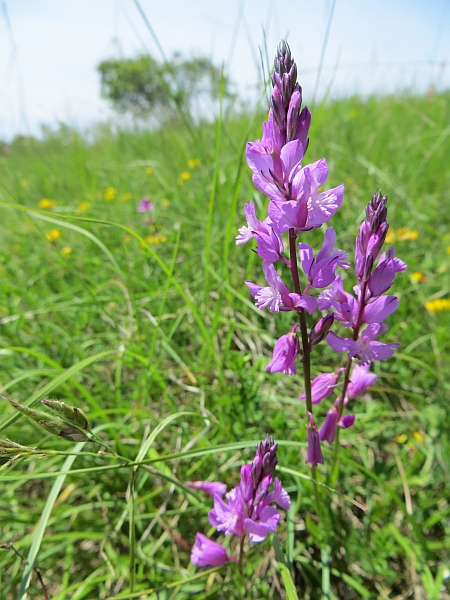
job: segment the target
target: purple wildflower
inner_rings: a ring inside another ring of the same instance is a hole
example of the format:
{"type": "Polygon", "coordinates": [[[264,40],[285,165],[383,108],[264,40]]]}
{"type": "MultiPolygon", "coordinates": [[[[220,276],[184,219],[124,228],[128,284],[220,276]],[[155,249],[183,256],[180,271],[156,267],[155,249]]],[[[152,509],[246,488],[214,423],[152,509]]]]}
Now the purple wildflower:
{"type": "Polygon", "coordinates": [[[304,308],[307,312],[311,313],[316,309],[317,305],[316,299],[310,296],[305,296],[294,293],[290,293],[288,288],[282,281],[272,264],[264,261],[262,267],[267,282],[269,287],[261,287],[251,282],[245,281],[248,287],[250,292],[256,301],[256,306],[262,310],[269,306],[271,312],[278,312],[281,310],[294,310],[298,308],[304,308]]]}
{"type": "Polygon", "coordinates": [[[373,373],[369,373],[369,365],[361,365],[355,364],[353,368],[350,381],[347,390],[347,396],[349,399],[353,399],[362,394],[372,385],[374,384],[377,378],[377,375],[373,373]]]}
{"type": "MultiPolygon", "coordinates": [[[[339,369],[338,371],[331,373],[325,373],[318,376],[312,381],[311,387],[312,403],[315,404],[319,404],[323,399],[332,394],[334,390],[338,380],[339,372],[343,369],[339,369]]],[[[306,400],[306,394],[304,393],[300,396],[300,400],[306,400]]]]}
{"type": "Polygon", "coordinates": [[[216,495],[223,496],[225,493],[227,488],[226,484],[219,482],[197,481],[192,482],[186,482],[186,486],[192,487],[201,491],[213,497],[216,495]]]}
{"type": "Polygon", "coordinates": [[[191,562],[199,567],[212,566],[222,566],[229,560],[236,560],[228,557],[225,549],[219,544],[211,540],[202,534],[197,532],[195,542],[191,552],[191,562]]]}
{"type": "Polygon", "coordinates": [[[281,372],[288,375],[293,375],[297,373],[297,369],[295,361],[300,351],[300,343],[296,331],[299,326],[295,325],[289,333],[279,338],[275,345],[271,362],[267,365],[266,370],[272,373],[281,372]]]}
{"type": "Polygon", "coordinates": [[[379,335],[387,330],[386,326],[374,323],[369,325],[363,332],[360,339],[356,341],[350,338],[342,338],[331,332],[327,336],[327,342],[333,350],[339,353],[347,351],[349,357],[354,357],[360,359],[362,365],[367,365],[371,362],[377,360],[385,360],[392,357],[395,352],[398,348],[400,344],[384,344],[375,340],[379,335]]]}
{"type": "Polygon", "coordinates": [[[308,444],[306,456],[306,462],[311,464],[312,467],[315,467],[319,464],[323,464],[324,462],[321,448],[320,441],[319,433],[315,424],[312,413],[309,413],[309,422],[307,426],[308,438],[308,444]]]}
{"type": "Polygon", "coordinates": [[[350,263],[344,260],[348,255],[344,251],[333,248],[336,241],[336,235],[333,227],[329,227],[326,231],[322,248],[315,258],[312,249],[309,245],[302,243],[299,244],[299,250],[300,258],[303,270],[311,286],[318,288],[324,288],[333,283],[335,279],[335,271],[337,266],[348,270],[350,263]]]}
{"type": "Polygon", "coordinates": [[[142,198],[138,206],[137,211],[141,213],[148,212],[146,211],[151,211],[155,208],[149,197],[145,197],[143,198],[142,198]]]}
{"type": "Polygon", "coordinates": [[[214,495],[214,507],[210,512],[208,517],[211,524],[227,535],[233,534],[240,537],[247,534],[251,542],[257,543],[262,541],[266,538],[268,533],[275,531],[279,518],[278,510],[270,504],[273,503],[286,510],[290,507],[290,500],[288,495],[277,478],[273,479],[273,473],[278,460],[276,455],[277,445],[267,436],[265,440],[258,445],[253,463],[241,467],[241,483],[225,495],[226,501],[218,495],[214,495]],[[273,483],[273,491],[269,491],[272,485],[273,483]]]}

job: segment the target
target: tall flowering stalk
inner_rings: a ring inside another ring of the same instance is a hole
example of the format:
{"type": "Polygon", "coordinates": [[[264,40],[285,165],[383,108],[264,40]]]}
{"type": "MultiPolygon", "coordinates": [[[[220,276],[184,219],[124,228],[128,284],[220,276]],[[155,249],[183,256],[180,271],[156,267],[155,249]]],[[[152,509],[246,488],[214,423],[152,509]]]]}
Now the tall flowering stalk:
{"type": "Polygon", "coordinates": [[[290,509],[290,499],[279,479],[272,476],[278,461],[276,444],[268,436],[258,445],[253,463],[243,465],[241,469],[241,479],[239,485],[226,492],[227,486],[220,482],[206,482],[202,481],[188,482],[187,485],[200,490],[214,498],[214,507],[208,514],[210,524],[227,536],[233,535],[239,538],[239,559],[229,555],[223,547],[200,533],[196,534],[196,540],[191,552],[191,562],[199,566],[220,566],[231,560],[238,563],[242,570],[243,553],[246,536],[253,543],[259,543],[265,540],[268,534],[275,531],[280,515],[274,504],[285,510],[290,509]]]}
{"type": "Polygon", "coordinates": [[[258,255],[262,260],[262,269],[267,285],[263,286],[245,281],[260,310],[268,308],[270,312],[289,311],[296,313],[297,323],[275,343],[273,357],[265,370],[292,375],[297,374],[297,361],[301,360],[305,392],[299,397],[306,402],[308,442],[306,461],[314,467],[323,462],[321,441],[334,442],[337,428],[349,428],[355,420],[354,414],[344,415],[344,407],[369,387],[377,377],[369,371],[370,362],[390,358],[398,345],[375,341],[387,329],[382,321],[398,307],[397,297],[383,295],[392,284],[396,273],[406,268],[403,262],[395,258],[393,248],[386,254],[380,252],[388,231],[386,197],[376,193],[369,203],[356,242],[355,267],[357,282],[356,297],[345,292],[338,268],[346,270],[350,267],[345,251],[335,248],[336,236],[333,227],[328,227],[325,232],[322,248],[315,254],[312,248],[297,238],[327,223],[343,203],[344,185],[324,191],[319,191],[328,179],[328,167],[325,158],[308,165],[302,163],[309,144],[310,112],[306,106],[301,109],[303,91],[297,82],[297,68],[287,43],[283,41],[278,46],[272,77],[273,88],[268,119],[263,125],[262,139],[247,144],[246,157],[253,174],[253,185],[269,198],[267,217],[261,221],[257,218],[253,200],[244,206],[247,225],[240,228],[235,242],[240,246],[254,238],[258,255]],[[337,353],[348,352],[345,365],[332,373],[325,373],[311,381],[310,357],[313,347],[325,340],[337,353]],[[341,385],[342,390],[332,405],[322,426],[318,430],[313,415],[313,406],[335,392],[341,385]],[[340,337],[330,330],[336,320],[351,329],[352,337],[340,337]],[[291,274],[292,288],[285,284],[276,267],[276,263],[286,265],[291,274]],[[323,314],[312,327],[308,327],[306,313],[312,315],[318,308],[323,314]],[[316,298],[314,290],[324,290],[316,298]]]}

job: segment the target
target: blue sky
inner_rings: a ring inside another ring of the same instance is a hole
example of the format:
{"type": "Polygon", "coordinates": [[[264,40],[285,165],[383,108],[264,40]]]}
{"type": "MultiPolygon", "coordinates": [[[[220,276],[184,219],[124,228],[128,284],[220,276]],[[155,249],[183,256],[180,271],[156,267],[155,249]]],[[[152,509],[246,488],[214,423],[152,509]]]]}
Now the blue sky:
{"type": "MultiPolygon", "coordinates": [[[[403,0],[336,0],[319,85],[317,75],[328,21],[333,5],[333,0],[167,0],[139,0],[141,5],[165,53],[169,56],[177,50],[187,55],[199,53],[211,56],[217,64],[225,63],[241,94],[250,99],[256,98],[260,48],[264,48],[264,30],[269,54],[273,54],[280,39],[286,35],[299,67],[299,78],[306,100],[310,102],[315,91],[319,98],[331,87],[331,95],[384,93],[410,88],[422,93],[431,85],[437,88],[450,87],[450,0],[407,1],[403,0]]],[[[100,99],[99,80],[95,67],[102,59],[117,55],[130,56],[146,51],[160,59],[160,54],[133,0],[0,0],[3,10],[0,15],[0,138],[7,139],[17,133],[38,133],[40,123],[54,124],[61,120],[82,126],[112,115],[106,102],[100,99]]]]}

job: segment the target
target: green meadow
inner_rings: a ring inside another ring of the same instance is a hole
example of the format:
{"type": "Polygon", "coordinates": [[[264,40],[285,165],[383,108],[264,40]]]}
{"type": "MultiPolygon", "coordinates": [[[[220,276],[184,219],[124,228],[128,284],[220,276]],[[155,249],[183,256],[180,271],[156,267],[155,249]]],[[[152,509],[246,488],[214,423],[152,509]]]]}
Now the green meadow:
{"type": "MultiPolygon", "coordinates": [[[[253,198],[261,215],[267,199],[254,189],[245,159],[245,142],[259,138],[265,113],[225,114],[214,123],[195,125],[187,119],[169,123],[156,130],[115,130],[105,125],[83,132],[63,126],[38,139],[22,137],[0,147],[0,202],[1,210],[0,285],[1,393],[21,404],[41,408],[41,398],[56,399],[83,409],[102,444],[72,442],[50,435],[0,398],[0,437],[34,449],[12,461],[0,453],[0,598],[71,600],[116,598],[183,599],[396,599],[450,599],[450,423],[449,419],[450,297],[450,94],[439,93],[425,97],[350,98],[312,107],[313,121],[306,163],[326,156],[330,168],[329,187],[345,182],[344,204],[330,223],[337,230],[338,246],[353,256],[355,236],[374,189],[389,194],[390,239],[409,270],[398,275],[392,292],[400,297],[400,309],[387,319],[389,330],[382,340],[402,345],[392,359],[374,364],[378,379],[365,398],[355,401],[356,425],[342,433],[339,478],[335,486],[326,487],[333,450],[324,442],[325,465],[318,467],[318,486],[311,481],[311,470],[305,463],[306,437],[305,405],[299,399],[302,378],[265,373],[275,341],[289,329],[293,315],[261,312],[255,306],[243,280],[263,283],[260,261],[249,245],[236,247],[234,239],[244,221],[243,204],[253,198]],[[257,443],[269,432],[279,444],[277,475],[291,495],[292,509],[283,514],[276,534],[248,550],[242,576],[233,562],[216,569],[200,569],[189,563],[189,550],[198,532],[217,537],[207,518],[213,499],[186,487],[183,482],[207,479],[237,485],[241,465],[252,460],[257,443]],[[142,197],[150,197],[155,210],[144,214],[136,211],[142,197]]],[[[338,358],[324,342],[312,354],[313,377],[336,365],[338,358]]],[[[319,248],[323,233],[317,229],[304,241],[319,248]]],[[[328,408],[326,401],[316,411],[320,423],[328,408]]]]}

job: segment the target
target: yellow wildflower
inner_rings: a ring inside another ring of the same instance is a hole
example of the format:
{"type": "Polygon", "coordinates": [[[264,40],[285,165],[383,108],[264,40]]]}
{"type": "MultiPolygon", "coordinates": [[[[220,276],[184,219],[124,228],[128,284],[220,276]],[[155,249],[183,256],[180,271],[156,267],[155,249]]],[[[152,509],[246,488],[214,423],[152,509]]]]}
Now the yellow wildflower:
{"type": "Polygon", "coordinates": [[[450,253],[450,246],[448,246],[446,250],[449,255],[450,253]]]}
{"type": "Polygon", "coordinates": [[[21,182],[20,182],[23,187],[26,187],[30,185],[30,182],[26,179],[22,179],[21,182]]]}
{"type": "Polygon", "coordinates": [[[57,229],[51,229],[46,235],[47,240],[51,242],[57,239],[60,239],[62,236],[61,232],[57,229]]]}
{"type": "Polygon", "coordinates": [[[39,202],[38,204],[41,209],[53,208],[56,206],[56,202],[47,198],[42,198],[39,202]]]}
{"type": "Polygon", "coordinates": [[[167,199],[163,199],[162,203],[164,207],[168,207],[170,205],[170,201],[167,199]]]}
{"type": "Polygon", "coordinates": [[[160,240],[162,243],[167,241],[167,237],[165,235],[161,235],[160,238],[160,240]]]}
{"type": "Polygon", "coordinates": [[[412,241],[418,238],[418,234],[419,235],[417,230],[411,230],[408,228],[400,228],[396,230],[396,237],[398,241],[412,241]]]}
{"type": "Polygon", "coordinates": [[[419,432],[414,432],[413,435],[414,439],[419,442],[422,442],[424,440],[424,436],[419,432]]]}
{"type": "Polygon", "coordinates": [[[200,166],[200,160],[198,159],[190,159],[187,164],[190,169],[200,166]]]}
{"type": "Polygon", "coordinates": [[[112,187],[108,187],[105,192],[104,197],[104,198],[106,201],[110,201],[114,200],[117,191],[116,189],[112,187]]]}
{"type": "Polygon", "coordinates": [[[131,236],[127,234],[123,236],[123,239],[125,243],[129,243],[131,240],[131,236]]]}
{"type": "Polygon", "coordinates": [[[151,175],[153,173],[153,169],[150,167],[146,167],[145,172],[147,173],[145,174],[151,175]]]}
{"type": "Polygon", "coordinates": [[[72,251],[70,247],[63,247],[61,250],[62,254],[66,256],[70,255],[72,251]]]}
{"type": "Polygon", "coordinates": [[[121,200],[127,201],[133,198],[133,194],[128,192],[126,193],[121,194],[121,200]]]}
{"type": "Polygon", "coordinates": [[[413,272],[410,277],[412,281],[419,283],[420,282],[424,279],[424,275],[420,272],[416,271],[417,272],[413,272]]]}
{"type": "Polygon", "coordinates": [[[450,310],[450,299],[447,299],[439,298],[434,300],[426,302],[425,304],[425,308],[430,312],[436,312],[446,310],[450,310]]]}
{"type": "Polygon", "coordinates": [[[157,236],[147,236],[145,239],[145,241],[149,244],[154,244],[156,245],[160,243],[160,238],[157,236]]]}
{"type": "Polygon", "coordinates": [[[406,442],[407,438],[407,435],[403,433],[395,438],[397,442],[398,443],[402,444],[402,443],[406,442]]]}
{"type": "Polygon", "coordinates": [[[182,185],[186,180],[190,179],[191,175],[189,172],[186,171],[181,173],[178,179],[178,185],[182,185]]]}
{"type": "Polygon", "coordinates": [[[90,209],[91,206],[90,203],[86,202],[81,202],[79,206],[79,211],[82,212],[87,210],[90,209]]]}

